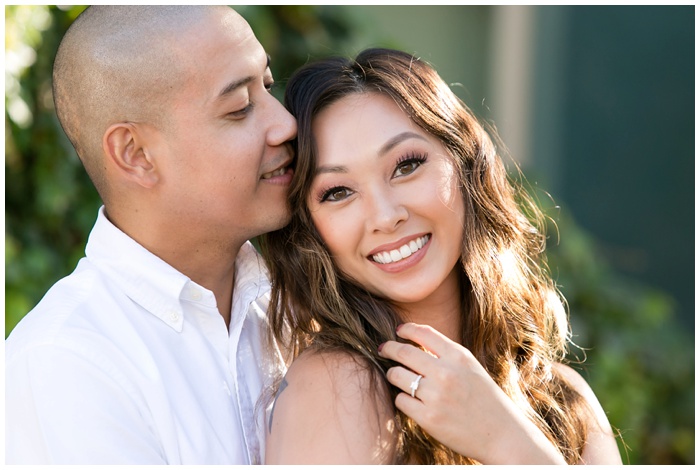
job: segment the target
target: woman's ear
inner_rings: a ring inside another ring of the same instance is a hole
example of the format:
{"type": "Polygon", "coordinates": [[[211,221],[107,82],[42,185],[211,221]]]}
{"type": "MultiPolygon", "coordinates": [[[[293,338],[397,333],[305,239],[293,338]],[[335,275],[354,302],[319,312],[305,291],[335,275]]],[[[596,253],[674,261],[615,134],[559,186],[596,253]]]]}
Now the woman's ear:
{"type": "Polygon", "coordinates": [[[103,149],[107,157],[107,164],[124,178],[146,188],[152,188],[158,181],[158,171],[153,156],[150,151],[146,137],[137,124],[128,122],[112,124],[106,131],[103,137],[103,149]]]}

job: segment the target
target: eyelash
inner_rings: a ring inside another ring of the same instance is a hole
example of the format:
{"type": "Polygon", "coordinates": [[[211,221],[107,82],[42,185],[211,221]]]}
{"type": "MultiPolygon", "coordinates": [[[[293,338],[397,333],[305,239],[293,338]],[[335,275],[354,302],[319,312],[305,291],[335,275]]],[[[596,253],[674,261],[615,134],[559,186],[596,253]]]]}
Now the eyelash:
{"type": "Polygon", "coordinates": [[[236,119],[241,119],[247,115],[254,107],[254,103],[250,102],[249,103],[249,104],[240,110],[229,113],[228,112],[228,116],[233,118],[236,119]]]}
{"type": "MultiPolygon", "coordinates": [[[[414,165],[409,173],[397,176],[406,176],[411,174],[416,171],[417,168],[427,161],[428,153],[419,154],[412,152],[401,157],[397,160],[395,169],[393,175],[396,175],[396,173],[401,167],[409,164],[414,165]]],[[[327,189],[321,190],[317,199],[319,203],[327,202],[333,193],[341,191],[350,191],[349,189],[343,186],[334,186],[327,189]]],[[[331,200],[332,203],[337,201],[331,200]]]]}
{"type": "MultiPolygon", "coordinates": [[[[412,174],[416,169],[427,161],[428,153],[419,154],[414,151],[399,158],[396,164],[395,172],[401,167],[410,163],[414,165],[411,172],[407,174],[412,174]]],[[[405,176],[404,174],[400,176],[405,176]]]]}
{"type": "MultiPolygon", "coordinates": [[[[247,114],[254,109],[255,105],[253,102],[249,102],[249,104],[242,109],[227,114],[231,117],[235,119],[241,119],[247,115],[247,114]]],[[[267,92],[271,93],[274,87],[275,83],[274,81],[267,84],[263,84],[267,92]]]]}

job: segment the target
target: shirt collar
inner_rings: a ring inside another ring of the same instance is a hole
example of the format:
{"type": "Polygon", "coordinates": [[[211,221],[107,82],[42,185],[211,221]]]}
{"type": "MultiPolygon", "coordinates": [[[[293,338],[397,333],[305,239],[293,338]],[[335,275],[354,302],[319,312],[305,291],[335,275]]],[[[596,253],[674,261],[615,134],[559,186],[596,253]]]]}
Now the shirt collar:
{"type": "Polygon", "coordinates": [[[177,331],[181,331],[183,323],[183,312],[179,300],[180,295],[186,285],[190,282],[189,278],[146,249],[110,222],[105,215],[104,206],[99,209],[97,220],[89,236],[86,248],[86,257],[94,264],[118,286],[127,296],[177,331]]]}
{"type": "MultiPolygon", "coordinates": [[[[89,236],[86,248],[87,258],[94,264],[131,299],[178,332],[182,330],[184,313],[180,300],[194,301],[191,295],[192,287],[202,289],[209,294],[202,297],[199,301],[216,305],[213,293],[197,284],[145,248],[122,231],[109,221],[102,206],[99,210],[97,220],[89,236]]],[[[231,334],[240,329],[245,318],[247,309],[251,302],[268,292],[270,288],[267,272],[261,258],[251,243],[247,242],[240,250],[235,261],[236,276],[232,304],[231,334]]]]}
{"type": "Polygon", "coordinates": [[[235,271],[236,275],[232,301],[232,314],[230,327],[229,329],[232,336],[241,328],[244,320],[247,316],[248,308],[252,302],[269,293],[271,288],[268,275],[268,271],[261,257],[252,244],[249,242],[242,246],[235,261],[235,271]]]}

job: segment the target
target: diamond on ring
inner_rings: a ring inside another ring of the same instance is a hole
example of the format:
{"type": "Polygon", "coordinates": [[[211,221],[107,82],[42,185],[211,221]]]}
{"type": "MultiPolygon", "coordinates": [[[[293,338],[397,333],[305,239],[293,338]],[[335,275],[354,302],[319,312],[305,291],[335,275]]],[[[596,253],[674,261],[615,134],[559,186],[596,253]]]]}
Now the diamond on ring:
{"type": "Polygon", "coordinates": [[[420,381],[423,377],[422,375],[418,375],[415,380],[411,383],[410,387],[411,391],[411,397],[415,398],[415,393],[419,387],[420,381]]]}

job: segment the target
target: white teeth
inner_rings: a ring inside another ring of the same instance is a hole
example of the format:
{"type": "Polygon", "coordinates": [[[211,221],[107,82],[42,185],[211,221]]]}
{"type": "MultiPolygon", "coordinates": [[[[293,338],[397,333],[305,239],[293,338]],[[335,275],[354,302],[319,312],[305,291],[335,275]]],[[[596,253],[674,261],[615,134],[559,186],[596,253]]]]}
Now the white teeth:
{"type": "Polygon", "coordinates": [[[381,252],[372,256],[372,259],[379,264],[386,264],[399,261],[408,257],[419,250],[427,243],[429,236],[425,235],[404,245],[397,249],[392,250],[389,252],[381,252]]]}
{"type": "Polygon", "coordinates": [[[277,176],[283,175],[286,171],[286,167],[283,167],[279,169],[271,172],[266,173],[262,175],[262,179],[268,179],[277,176]]]}

